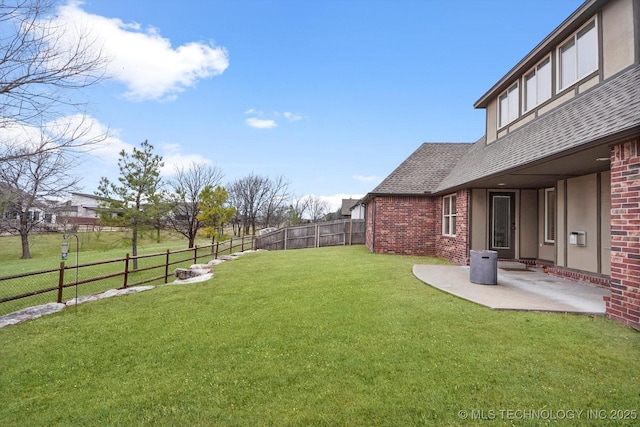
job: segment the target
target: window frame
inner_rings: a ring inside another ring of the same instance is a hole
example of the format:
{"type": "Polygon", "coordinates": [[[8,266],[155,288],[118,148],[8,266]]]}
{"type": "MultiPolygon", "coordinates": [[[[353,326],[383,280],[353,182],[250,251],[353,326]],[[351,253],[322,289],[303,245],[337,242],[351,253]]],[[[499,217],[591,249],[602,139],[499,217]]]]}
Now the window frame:
{"type": "Polygon", "coordinates": [[[556,188],[554,187],[544,189],[544,243],[555,244],[556,236],[557,232],[556,227],[557,205],[556,188]],[[553,198],[553,214],[554,218],[549,219],[550,203],[550,196],[554,197],[553,198]]]}
{"type": "Polygon", "coordinates": [[[551,54],[550,52],[545,58],[540,61],[533,67],[522,75],[522,110],[523,114],[530,112],[543,103],[552,98],[554,93],[553,86],[553,68],[551,54]],[[549,67],[549,75],[548,80],[549,89],[548,96],[543,99],[539,99],[539,91],[540,87],[539,83],[540,79],[539,80],[540,70],[545,66],[549,67]],[[531,77],[535,78],[535,88],[534,93],[535,103],[528,109],[529,92],[527,83],[531,77]]]}
{"type": "Polygon", "coordinates": [[[600,57],[599,32],[597,16],[594,16],[583,25],[569,37],[557,46],[556,51],[556,81],[557,89],[556,93],[559,93],[569,88],[588,76],[599,70],[600,66],[599,61],[600,57]],[[579,47],[579,40],[590,31],[594,31],[595,37],[595,65],[593,69],[590,69],[581,75],[579,73],[581,57],[579,47]],[[563,63],[562,54],[563,49],[572,43],[574,51],[573,56],[573,77],[563,85],[563,63]]]}
{"type": "Polygon", "coordinates": [[[520,117],[520,84],[518,80],[511,85],[503,92],[498,96],[498,105],[497,124],[498,129],[502,129],[515,121],[520,117]],[[506,97],[507,104],[507,115],[505,123],[502,123],[502,111],[503,113],[502,101],[503,97],[506,97]],[[513,104],[516,109],[515,115],[511,118],[511,113],[510,106],[513,104]],[[509,99],[509,97],[512,92],[515,93],[516,98],[514,103],[509,99]]]}
{"type": "Polygon", "coordinates": [[[456,205],[457,199],[457,194],[451,194],[443,197],[442,202],[442,235],[450,237],[456,237],[456,227],[457,209],[456,205]]]}

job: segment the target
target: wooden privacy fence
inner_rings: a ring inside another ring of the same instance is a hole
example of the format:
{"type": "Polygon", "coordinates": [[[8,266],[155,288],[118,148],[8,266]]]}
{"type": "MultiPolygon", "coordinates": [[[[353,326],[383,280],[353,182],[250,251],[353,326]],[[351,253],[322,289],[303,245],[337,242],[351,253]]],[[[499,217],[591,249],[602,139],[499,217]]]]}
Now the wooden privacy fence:
{"type": "Polygon", "coordinates": [[[38,304],[57,301],[59,304],[65,300],[64,294],[67,289],[82,285],[82,294],[86,295],[114,288],[125,288],[153,282],[160,283],[168,283],[170,276],[174,273],[169,268],[173,266],[197,264],[202,258],[216,259],[221,255],[239,252],[254,248],[254,236],[247,236],[209,245],[173,251],[131,257],[128,253],[124,258],[74,265],[65,265],[64,261],[56,268],[40,271],[0,277],[0,314],[38,304]],[[132,270],[133,259],[138,259],[138,269],[132,270]],[[30,302],[20,303],[23,299],[30,302]]]}
{"type": "Polygon", "coordinates": [[[255,237],[255,245],[256,249],[279,250],[296,249],[318,247],[347,245],[364,244],[365,236],[365,220],[341,220],[330,222],[311,224],[284,228],[262,236],[255,237]]]}

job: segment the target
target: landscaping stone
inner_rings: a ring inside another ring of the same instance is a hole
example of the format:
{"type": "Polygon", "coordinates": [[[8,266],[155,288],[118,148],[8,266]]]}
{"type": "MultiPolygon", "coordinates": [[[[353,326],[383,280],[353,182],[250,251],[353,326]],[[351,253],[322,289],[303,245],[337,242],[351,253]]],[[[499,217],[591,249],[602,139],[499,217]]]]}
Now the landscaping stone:
{"type": "Polygon", "coordinates": [[[200,276],[206,274],[212,274],[212,266],[208,265],[196,264],[197,265],[192,265],[189,269],[177,268],[174,272],[175,277],[180,280],[184,280],[200,276]]]}
{"type": "MultiPolygon", "coordinates": [[[[155,286],[150,285],[146,286],[135,286],[123,289],[113,289],[97,294],[79,297],[77,304],[99,300],[112,297],[141,292],[153,289],[155,286]]],[[[66,302],[66,306],[72,306],[76,304],[76,299],[74,298],[66,302]]]]}
{"type": "Polygon", "coordinates": [[[65,304],[59,303],[47,303],[47,304],[31,307],[14,312],[0,317],[0,328],[28,320],[33,319],[60,311],[65,308],[65,304]]]}

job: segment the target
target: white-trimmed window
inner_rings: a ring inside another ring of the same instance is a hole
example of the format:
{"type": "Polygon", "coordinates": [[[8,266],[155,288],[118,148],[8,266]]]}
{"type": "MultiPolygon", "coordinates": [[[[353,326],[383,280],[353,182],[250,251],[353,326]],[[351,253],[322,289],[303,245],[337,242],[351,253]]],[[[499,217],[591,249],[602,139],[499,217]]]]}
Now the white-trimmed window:
{"type": "Polygon", "coordinates": [[[443,225],[442,234],[446,236],[456,236],[456,218],[457,214],[456,203],[456,194],[443,197],[443,225]]]}
{"type": "Polygon", "coordinates": [[[552,83],[551,62],[550,57],[547,58],[541,62],[532,70],[524,76],[523,110],[528,111],[550,98],[552,94],[552,83]]]}
{"type": "Polygon", "coordinates": [[[519,114],[519,96],[518,85],[517,83],[512,86],[499,97],[499,102],[498,127],[501,128],[518,118],[519,114]]]}
{"type": "Polygon", "coordinates": [[[555,188],[545,188],[544,203],[545,214],[544,218],[545,222],[544,227],[544,239],[545,243],[554,243],[556,235],[556,229],[555,225],[556,221],[556,193],[555,188]]]}
{"type": "Polygon", "coordinates": [[[596,23],[594,18],[558,48],[558,89],[563,90],[598,69],[598,41],[596,23]]]}

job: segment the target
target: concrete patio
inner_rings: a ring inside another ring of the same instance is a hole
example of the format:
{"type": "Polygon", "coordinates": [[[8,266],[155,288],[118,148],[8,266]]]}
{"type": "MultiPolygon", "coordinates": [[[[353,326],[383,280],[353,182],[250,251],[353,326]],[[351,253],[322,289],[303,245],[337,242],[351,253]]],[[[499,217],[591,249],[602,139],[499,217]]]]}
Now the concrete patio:
{"type": "Polygon", "coordinates": [[[494,309],[539,311],[605,315],[605,303],[603,297],[610,295],[610,291],[599,287],[551,276],[535,268],[527,268],[524,264],[500,262],[498,270],[498,285],[475,284],[470,281],[470,266],[414,265],[413,272],[416,277],[431,286],[456,296],[494,309]]]}

